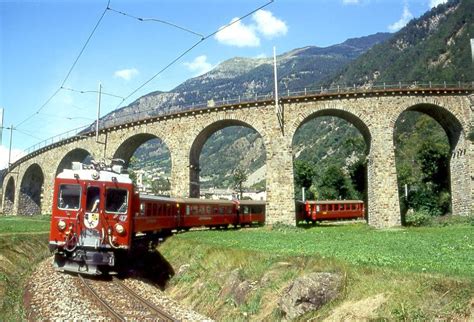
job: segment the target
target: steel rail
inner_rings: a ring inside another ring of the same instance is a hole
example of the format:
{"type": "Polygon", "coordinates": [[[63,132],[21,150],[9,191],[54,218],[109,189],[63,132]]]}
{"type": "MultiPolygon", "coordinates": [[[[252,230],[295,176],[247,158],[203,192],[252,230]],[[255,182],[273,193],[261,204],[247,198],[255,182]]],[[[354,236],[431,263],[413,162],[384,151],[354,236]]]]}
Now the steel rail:
{"type": "Polygon", "coordinates": [[[134,291],[132,290],[118,279],[118,278],[114,276],[112,280],[115,283],[125,290],[127,293],[149,309],[156,315],[161,319],[165,321],[179,321],[176,319],[168,313],[166,312],[161,308],[155,305],[147,300],[143,298],[134,291]]]}
{"type": "Polygon", "coordinates": [[[116,320],[121,321],[126,321],[126,320],[123,316],[118,313],[105,301],[101,298],[98,294],[85,280],[79,273],[78,275],[79,279],[89,292],[116,320]]]}

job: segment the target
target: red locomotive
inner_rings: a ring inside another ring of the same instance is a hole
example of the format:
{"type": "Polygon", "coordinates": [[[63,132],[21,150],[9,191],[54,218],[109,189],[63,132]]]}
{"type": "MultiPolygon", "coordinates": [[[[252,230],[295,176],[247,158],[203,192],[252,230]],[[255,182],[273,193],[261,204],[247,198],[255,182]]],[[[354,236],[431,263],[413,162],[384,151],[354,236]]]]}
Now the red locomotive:
{"type": "Polygon", "coordinates": [[[312,222],[328,220],[353,219],[363,219],[365,215],[365,210],[363,201],[359,200],[329,200],[325,201],[297,201],[296,206],[296,222],[306,221],[307,223],[312,222]]]}
{"type": "Polygon", "coordinates": [[[67,169],[58,175],[55,181],[49,247],[55,255],[54,264],[58,270],[98,275],[114,267],[118,258],[124,257],[136,246],[144,241],[157,241],[160,237],[169,235],[172,230],[188,229],[192,227],[222,227],[244,225],[261,224],[265,223],[265,202],[253,201],[207,200],[184,198],[170,198],[151,196],[139,196],[128,174],[122,174],[122,167],[118,164],[107,166],[102,163],[89,166],[74,162],[72,169],[67,169]]]}

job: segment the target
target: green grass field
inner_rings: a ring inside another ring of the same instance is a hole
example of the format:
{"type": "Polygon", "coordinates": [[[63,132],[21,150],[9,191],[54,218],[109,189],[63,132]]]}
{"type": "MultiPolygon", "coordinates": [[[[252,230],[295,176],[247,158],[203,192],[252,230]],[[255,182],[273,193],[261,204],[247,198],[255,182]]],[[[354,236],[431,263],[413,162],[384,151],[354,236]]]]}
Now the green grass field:
{"type": "Polygon", "coordinates": [[[233,231],[218,231],[212,230],[186,233],[178,235],[178,239],[189,240],[219,246],[284,255],[301,256],[318,256],[324,258],[335,258],[352,264],[364,266],[368,265],[382,267],[389,267],[397,270],[404,271],[474,277],[474,226],[464,225],[441,227],[408,228],[388,230],[376,230],[362,224],[338,226],[317,226],[309,229],[297,228],[284,228],[271,230],[264,228],[233,231]]]}
{"type": "Polygon", "coordinates": [[[468,320],[471,316],[469,303],[474,296],[474,226],[467,223],[443,227],[405,228],[386,230],[376,230],[362,224],[316,226],[311,228],[273,227],[221,231],[215,230],[193,231],[176,235],[168,239],[158,249],[176,271],[188,266],[184,273],[179,274],[170,281],[169,292],[176,298],[217,320],[282,320],[277,304],[284,289],[296,278],[314,272],[336,272],[344,276],[344,287],[339,299],[320,309],[302,316],[301,320],[320,320],[341,315],[342,319],[383,320],[468,320]],[[240,279],[256,286],[239,305],[233,300],[240,296],[238,291],[229,297],[221,298],[221,291],[236,270],[240,279]],[[382,304],[373,305],[377,298],[383,298],[382,304]]]}
{"type": "Polygon", "coordinates": [[[0,216],[0,234],[25,233],[50,232],[49,231],[51,217],[48,215],[40,215],[36,216],[0,216]]]}

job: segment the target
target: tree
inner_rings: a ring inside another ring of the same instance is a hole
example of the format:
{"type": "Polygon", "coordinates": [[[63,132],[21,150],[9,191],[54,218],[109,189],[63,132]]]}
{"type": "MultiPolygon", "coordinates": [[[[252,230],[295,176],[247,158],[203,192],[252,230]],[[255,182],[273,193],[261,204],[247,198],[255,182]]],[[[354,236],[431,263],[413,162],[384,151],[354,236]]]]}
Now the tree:
{"type": "Polygon", "coordinates": [[[416,184],[415,189],[410,193],[407,201],[408,207],[418,211],[423,210],[434,216],[442,215],[449,211],[450,202],[449,181],[449,151],[447,147],[430,140],[422,143],[417,152],[416,161],[420,165],[421,173],[421,181],[416,184]]]}
{"type": "Polygon", "coordinates": [[[155,194],[162,194],[166,191],[169,191],[170,189],[170,181],[165,178],[164,178],[161,177],[156,180],[153,181],[151,185],[152,192],[155,194]]]}
{"type": "Polygon", "coordinates": [[[364,157],[359,158],[359,160],[349,167],[349,172],[350,178],[352,182],[356,194],[358,198],[356,199],[361,199],[365,196],[366,190],[366,174],[367,160],[364,155],[364,157]]]}
{"type": "Polygon", "coordinates": [[[300,190],[303,186],[306,190],[308,199],[313,198],[315,193],[316,193],[315,189],[311,189],[314,179],[316,175],[316,169],[314,164],[310,162],[302,160],[295,160],[295,171],[296,195],[302,198],[300,190]]]}
{"type": "Polygon", "coordinates": [[[306,189],[310,188],[313,182],[313,180],[316,174],[315,165],[307,161],[301,160],[296,160],[295,163],[295,175],[296,185],[300,187],[305,187],[306,189]]]}
{"type": "Polygon", "coordinates": [[[248,176],[246,171],[243,168],[239,167],[234,170],[232,179],[233,185],[233,187],[238,190],[240,195],[240,199],[242,199],[243,195],[243,183],[247,180],[248,176]]]}
{"type": "Polygon", "coordinates": [[[321,198],[326,199],[355,199],[357,196],[356,192],[350,179],[339,167],[335,166],[329,166],[323,175],[320,182],[319,189],[321,198]]]}
{"type": "Polygon", "coordinates": [[[422,174],[422,179],[424,183],[430,183],[434,185],[436,190],[439,191],[448,185],[449,171],[449,150],[438,144],[432,141],[424,141],[417,153],[417,160],[421,167],[422,174]]]}

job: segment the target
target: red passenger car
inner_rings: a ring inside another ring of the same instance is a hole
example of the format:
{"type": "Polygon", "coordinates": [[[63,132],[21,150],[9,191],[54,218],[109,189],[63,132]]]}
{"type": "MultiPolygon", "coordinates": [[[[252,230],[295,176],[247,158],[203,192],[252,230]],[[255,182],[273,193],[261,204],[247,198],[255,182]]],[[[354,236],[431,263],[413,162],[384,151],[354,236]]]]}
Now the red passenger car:
{"type": "Polygon", "coordinates": [[[72,170],[65,170],[56,177],[54,189],[54,196],[49,244],[50,249],[55,255],[54,265],[59,270],[76,272],[95,275],[114,267],[117,259],[121,257],[125,258],[132,248],[145,241],[155,242],[161,237],[169,235],[174,230],[187,230],[193,227],[221,227],[260,224],[265,223],[265,202],[251,201],[209,200],[186,198],[171,198],[141,195],[136,192],[132,182],[127,174],[123,174],[121,166],[98,164],[87,166],[74,162],[72,170]]]}
{"type": "Polygon", "coordinates": [[[311,222],[329,220],[352,219],[364,218],[365,213],[364,202],[360,200],[337,200],[315,201],[308,201],[305,202],[297,201],[296,206],[296,219],[297,223],[302,221],[311,222]]]}

